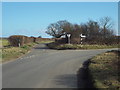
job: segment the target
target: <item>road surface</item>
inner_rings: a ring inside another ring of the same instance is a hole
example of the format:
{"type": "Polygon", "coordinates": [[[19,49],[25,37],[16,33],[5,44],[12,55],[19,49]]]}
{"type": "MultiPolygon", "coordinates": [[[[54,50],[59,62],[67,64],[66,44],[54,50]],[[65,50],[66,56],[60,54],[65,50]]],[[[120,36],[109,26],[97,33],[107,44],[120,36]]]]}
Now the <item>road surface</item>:
{"type": "Polygon", "coordinates": [[[111,49],[99,50],[54,50],[48,49],[44,44],[40,44],[35,48],[31,51],[31,52],[20,58],[14,61],[9,62],[2,65],[2,87],[5,88],[77,88],[77,72],[80,67],[81,67],[83,62],[96,55],[107,51],[111,49]]]}

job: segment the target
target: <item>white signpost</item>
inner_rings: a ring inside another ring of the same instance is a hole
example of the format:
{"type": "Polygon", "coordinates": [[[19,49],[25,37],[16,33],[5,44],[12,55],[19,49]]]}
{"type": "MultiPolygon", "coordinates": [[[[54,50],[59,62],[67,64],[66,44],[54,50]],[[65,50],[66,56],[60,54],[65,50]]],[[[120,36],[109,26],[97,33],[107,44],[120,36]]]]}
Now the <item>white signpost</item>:
{"type": "Polygon", "coordinates": [[[82,43],[82,40],[84,39],[81,39],[86,37],[87,36],[80,34],[81,40],[81,48],[82,46],[83,41],[82,43]]]}
{"type": "Polygon", "coordinates": [[[71,34],[67,34],[68,38],[68,44],[70,44],[70,38],[71,34]]]}
{"type": "Polygon", "coordinates": [[[80,34],[81,39],[82,38],[85,38],[87,36],[80,34]]]}

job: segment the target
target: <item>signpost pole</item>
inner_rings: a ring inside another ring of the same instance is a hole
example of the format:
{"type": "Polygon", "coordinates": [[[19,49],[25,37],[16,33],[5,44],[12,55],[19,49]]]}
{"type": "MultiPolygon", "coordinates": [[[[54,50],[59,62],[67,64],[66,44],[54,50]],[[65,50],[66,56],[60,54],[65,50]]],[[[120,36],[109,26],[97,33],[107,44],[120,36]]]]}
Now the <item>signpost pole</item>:
{"type": "Polygon", "coordinates": [[[87,37],[86,36],[81,34],[80,34],[81,42],[80,40],[81,44],[81,48],[82,46],[83,41],[82,43],[83,39],[83,38],[87,37]]]}
{"type": "Polygon", "coordinates": [[[70,44],[70,38],[71,34],[67,34],[68,38],[68,44],[70,44]]]}
{"type": "Polygon", "coordinates": [[[81,38],[81,46],[82,44],[82,36],[81,38]]]}
{"type": "Polygon", "coordinates": [[[70,37],[68,37],[68,44],[70,44],[70,37]]]}

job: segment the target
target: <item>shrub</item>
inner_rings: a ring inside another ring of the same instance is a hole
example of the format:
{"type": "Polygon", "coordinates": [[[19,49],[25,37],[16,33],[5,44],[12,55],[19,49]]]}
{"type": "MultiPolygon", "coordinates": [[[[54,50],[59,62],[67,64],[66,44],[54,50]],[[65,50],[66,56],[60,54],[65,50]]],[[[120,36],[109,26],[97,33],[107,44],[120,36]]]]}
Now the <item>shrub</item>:
{"type": "Polygon", "coordinates": [[[20,46],[24,46],[23,45],[28,43],[35,42],[35,38],[31,37],[29,37],[21,35],[12,35],[14,36],[10,36],[8,39],[10,43],[11,46],[15,46],[16,47],[20,45],[20,46]]]}
{"type": "Polygon", "coordinates": [[[49,40],[53,41],[55,39],[43,38],[29,37],[21,35],[13,35],[9,37],[8,40],[9,41],[11,46],[16,46],[14,47],[23,46],[26,44],[34,42],[32,43],[38,43],[42,41],[51,41],[49,40]]]}
{"type": "Polygon", "coordinates": [[[11,46],[19,46],[20,43],[20,46],[24,46],[23,45],[30,42],[29,38],[27,36],[17,35],[12,35],[14,36],[10,36],[8,39],[10,43],[11,46]]]}

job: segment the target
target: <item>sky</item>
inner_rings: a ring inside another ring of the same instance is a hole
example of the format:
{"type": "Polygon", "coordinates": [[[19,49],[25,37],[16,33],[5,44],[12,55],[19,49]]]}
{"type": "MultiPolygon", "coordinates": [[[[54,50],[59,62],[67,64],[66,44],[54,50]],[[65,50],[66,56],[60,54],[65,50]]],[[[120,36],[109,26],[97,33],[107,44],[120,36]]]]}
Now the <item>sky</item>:
{"type": "Polygon", "coordinates": [[[79,24],[89,22],[87,21],[91,19],[94,20],[98,20],[103,17],[108,16],[112,18],[114,25],[114,31],[117,35],[118,27],[118,3],[116,2],[2,2],[2,37],[8,37],[12,35],[19,35],[34,36],[36,37],[41,36],[45,38],[50,37],[50,36],[45,33],[46,29],[47,28],[49,24],[54,23],[60,20],[66,20],[74,24],[79,24]]]}

